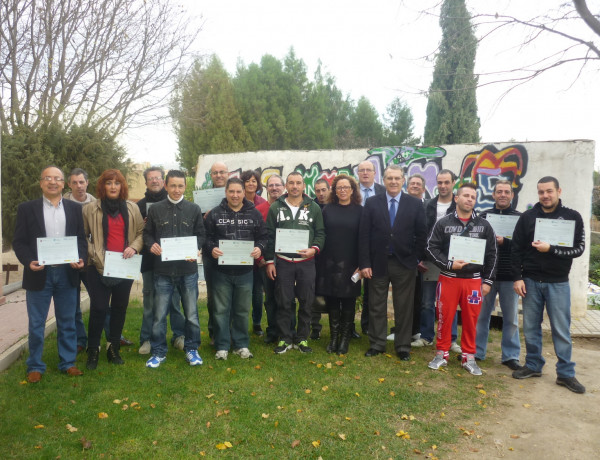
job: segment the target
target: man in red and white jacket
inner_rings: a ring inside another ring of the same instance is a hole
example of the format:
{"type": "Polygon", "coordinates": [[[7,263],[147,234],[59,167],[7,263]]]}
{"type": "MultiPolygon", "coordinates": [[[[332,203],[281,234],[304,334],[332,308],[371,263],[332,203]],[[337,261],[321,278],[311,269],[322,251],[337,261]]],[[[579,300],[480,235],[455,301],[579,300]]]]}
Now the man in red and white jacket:
{"type": "Polygon", "coordinates": [[[463,328],[461,337],[462,357],[462,366],[473,375],[482,375],[481,370],[475,361],[476,343],[476,325],[483,298],[489,292],[495,278],[497,262],[497,251],[495,234],[490,224],[484,219],[477,216],[473,209],[476,202],[477,190],[475,184],[466,183],[461,185],[454,199],[456,203],[456,212],[447,215],[436,222],[428,239],[426,251],[427,255],[441,270],[437,288],[437,312],[438,318],[436,355],[427,367],[435,370],[447,365],[449,349],[451,344],[451,329],[457,306],[461,306],[463,328]],[[450,260],[448,256],[452,235],[486,240],[483,264],[476,264],[463,260],[450,260]]]}

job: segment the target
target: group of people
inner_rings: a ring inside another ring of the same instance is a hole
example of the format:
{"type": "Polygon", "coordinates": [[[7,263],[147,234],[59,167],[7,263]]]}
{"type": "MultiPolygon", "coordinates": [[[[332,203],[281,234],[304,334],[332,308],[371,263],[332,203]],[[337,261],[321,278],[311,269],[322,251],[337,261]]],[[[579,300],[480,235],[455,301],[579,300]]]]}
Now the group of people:
{"type": "MultiPolygon", "coordinates": [[[[87,369],[94,370],[98,366],[101,333],[108,316],[107,360],[121,365],[120,345],[132,280],[103,276],[105,251],[121,252],[123,259],[142,254],[144,309],[139,354],[151,354],[145,366],[157,369],[167,357],[167,314],[173,331],[172,345],[184,351],[189,365],[201,365],[198,311],[198,276],[196,259],[163,261],[161,246],[165,238],[194,237],[201,252],[207,291],[208,329],[216,359],[227,360],[230,351],[243,359],[251,358],[250,329],[281,354],[295,348],[304,353],[312,352],[308,339],[319,339],[321,312],[328,312],[330,331],[327,353],[348,354],[351,339],[358,336],[353,318],[362,283],[363,301],[360,326],[369,339],[368,358],[384,353],[390,339],[400,360],[409,361],[411,348],[435,345],[436,351],[428,367],[435,370],[448,365],[450,351],[457,353],[463,368],[473,375],[482,375],[478,362],[485,360],[490,320],[498,293],[503,316],[502,361],[518,379],[540,376],[543,365],[541,324],[544,307],[550,318],[557,360],[557,383],[579,394],[586,390],[576,379],[571,357],[569,272],[572,260],[584,252],[584,230],[580,214],[561,205],[559,181],[549,175],[538,180],[539,203],[519,216],[512,238],[497,235],[486,217],[490,214],[519,215],[512,205],[513,185],[500,177],[493,190],[494,208],[479,214],[474,210],[477,199],[477,185],[463,182],[454,194],[456,177],[450,170],[441,170],[436,176],[438,196],[425,200],[425,177],[415,173],[406,184],[402,167],[390,164],[383,173],[383,185],[375,183],[375,164],[367,159],[358,165],[357,178],[339,173],[331,183],[320,179],[315,185],[316,200],[306,195],[303,175],[293,170],[285,179],[274,173],[266,181],[267,199],[259,195],[263,188],[257,171],[244,171],[240,178],[230,177],[226,164],[214,163],[209,173],[214,188],[225,188],[222,203],[206,210],[184,199],[186,184],[184,172],[151,167],[143,173],[148,191],[136,205],[128,200],[127,182],[118,170],[105,170],[97,181],[96,200],[79,190],[77,201],[89,200],[83,209],[62,193],[65,177],[56,166],[43,169],[40,181],[43,198],[19,205],[13,248],[25,268],[23,285],[27,292],[30,355],[27,362],[29,382],[38,382],[46,368],[42,360],[43,330],[50,300],[54,297],[58,331],[59,369],[71,375],[81,375],[74,363],[77,350],[76,313],[82,272],[90,295],[87,369]],[[77,236],[79,260],[70,264],[40,265],[37,255],[36,238],[77,236]],[[536,218],[572,220],[575,226],[573,247],[564,247],[534,240],[536,218]],[[475,263],[450,257],[451,240],[457,237],[483,239],[483,259],[475,263]],[[245,242],[250,262],[224,263],[227,240],[245,242]],[[527,352],[524,367],[519,362],[518,296],[522,296],[524,333],[527,352]],[[395,327],[388,337],[387,300],[391,283],[395,327]],[[460,346],[457,341],[457,309],[460,305],[462,324],[460,346]],[[267,319],[266,331],[261,328],[263,300],[267,319]]],[[[82,174],[81,170],[73,170],[71,177],[82,174]]]]}

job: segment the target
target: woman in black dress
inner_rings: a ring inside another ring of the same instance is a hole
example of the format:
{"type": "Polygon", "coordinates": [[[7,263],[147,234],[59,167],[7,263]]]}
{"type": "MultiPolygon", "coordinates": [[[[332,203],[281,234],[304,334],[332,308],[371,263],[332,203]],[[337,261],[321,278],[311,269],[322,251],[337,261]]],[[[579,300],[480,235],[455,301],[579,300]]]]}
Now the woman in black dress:
{"type": "Polygon", "coordinates": [[[323,208],[323,216],[326,234],[326,243],[323,251],[319,256],[319,273],[317,283],[317,292],[325,297],[328,308],[331,338],[330,342],[327,348],[327,353],[347,354],[354,323],[356,298],[360,295],[360,283],[352,281],[352,276],[358,272],[358,237],[359,225],[362,212],[362,200],[358,184],[352,177],[345,175],[337,175],[332,182],[329,203],[323,208]]]}

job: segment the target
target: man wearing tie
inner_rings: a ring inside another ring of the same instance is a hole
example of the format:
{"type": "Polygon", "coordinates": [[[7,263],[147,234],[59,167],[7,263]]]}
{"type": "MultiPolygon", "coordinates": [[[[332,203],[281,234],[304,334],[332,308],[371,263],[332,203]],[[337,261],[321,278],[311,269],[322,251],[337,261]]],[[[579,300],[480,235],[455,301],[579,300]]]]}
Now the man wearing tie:
{"type": "Polygon", "coordinates": [[[426,236],[425,214],[421,201],[407,194],[401,192],[404,181],[403,169],[397,165],[389,165],[384,174],[385,194],[378,195],[366,201],[360,225],[359,236],[359,264],[363,277],[369,280],[369,327],[368,331],[370,347],[364,356],[371,357],[385,352],[387,329],[387,299],[390,282],[392,287],[395,327],[394,347],[399,358],[405,361],[410,359],[413,304],[416,272],[418,261],[423,259],[426,236]]]}
{"type": "MultiPolygon", "coordinates": [[[[362,198],[362,205],[364,206],[367,199],[372,196],[383,194],[385,194],[386,188],[375,182],[375,168],[373,162],[366,160],[358,164],[357,171],[357,175],[362,198]]],[[[366,278],[363,283],[363,300],[361,318],[361,326],[362,332],[366,334],[368,332],[369,316],[369,306],[368,297],[369,299],[368,283],[366,278]]],[[[354,333],[354,338],[360,337],[355,331],[354,333]]]]}

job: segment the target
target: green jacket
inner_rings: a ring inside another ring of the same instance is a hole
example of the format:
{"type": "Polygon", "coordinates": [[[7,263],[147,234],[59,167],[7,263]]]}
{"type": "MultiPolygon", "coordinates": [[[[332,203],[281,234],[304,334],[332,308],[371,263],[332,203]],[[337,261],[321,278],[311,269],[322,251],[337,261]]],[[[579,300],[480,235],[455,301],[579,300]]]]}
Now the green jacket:
{"type": "MultiPolygon", "coordinates": [[[[294,218],[292,212],[285,200],[288,196],[287,193],[279,197],[270,207],[267,216],[266,224],[268,232],[268,241],[264,256],[267,263],[272,262],[275,256],[275,234],[277,228],[288,229],[303,229],[309,231],[309,247],[315,248],[318,254],[323,249],[325,241],[325,231],[321,209],[317,203],[307,195],[303,194],[303,200],[294,218]]],[[[288,258],[298,258],[298,254],[279,254],[288,258]]]]}

